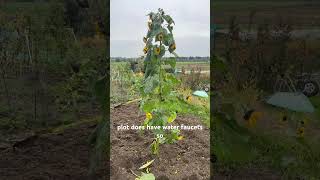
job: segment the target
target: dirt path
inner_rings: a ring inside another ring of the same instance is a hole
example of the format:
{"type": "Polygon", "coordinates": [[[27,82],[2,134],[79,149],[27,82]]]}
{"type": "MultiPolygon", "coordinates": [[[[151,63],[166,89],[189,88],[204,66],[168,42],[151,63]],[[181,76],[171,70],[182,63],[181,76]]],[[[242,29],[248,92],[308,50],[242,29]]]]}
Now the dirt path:
{"type": "MultiPolygon", "coordinates": [[[[186,180],[209,179],[210,175],[210,159],[209,152],[210,148],[209,137],[209,131],[206,127],[203,131],[198,130],[192,131],[181,131],[185,139],[174,144],[165,144],[160,146],[160,151],[159,156],[152,156],[150,150],[150,145],[152,141],[152,136],[150,131],[143,135],[139,135],[138,131],[131,130],[125,131],[117,131],[117,126],[121,124],[136,125],[141,125],[145,117],[143,114],[139,115],[138,112],[139,112],[137,104],[132,104],[125,106],[113,109],[111,119],[112,119],[111,134],[112,147],[111,152],[111,180],[133,180],[135,177],[130,170],[134,171],[137,175],[141,173],[137,169],[147,161],[155,159],[151,167],[151,172],[155,175],[157,180],[186,180]]],[[[187,117],[179,117],[175,120],[175,124],[194,125],[202,124],[198,118],[189,116],[187,117]]]]}

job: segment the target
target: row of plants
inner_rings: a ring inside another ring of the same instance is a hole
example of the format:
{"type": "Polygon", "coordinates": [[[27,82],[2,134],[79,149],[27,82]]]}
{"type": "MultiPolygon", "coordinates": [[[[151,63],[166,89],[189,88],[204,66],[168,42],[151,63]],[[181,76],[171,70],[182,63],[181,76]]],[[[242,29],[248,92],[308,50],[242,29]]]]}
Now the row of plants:
{"type": "MultiPolygon", "coordinates": [[[[4,124],[4,129],[14,130],[18,129],[22,130],[35,127],[40,128],[51,126],[55,126],[73,121],[79,118],[83,111],[87,114],[92,114],[95,108],[95,99],[91,89],[93,80],[106,72],[105,47],[105,39],[101,36],[85,36],[74,32],[72,27],[69,27],[67,21],[68,17],[64,9],[65,4],[58,2],[50,2],[33,7],[31,3],[6,3],[0,9],[1,16],[0,21],[1,26],[0,31],[1,36],[0,41],[0,51],[1,92],[0,96],[6,100],[4,106],[8,107],[4,113],[6,118],[10,119],[9,124],[4,124]],[[10,8],[14,8],[21,11],[9,11],[10,8]]],[[[99,34],[93,30],[91,34],[99,34]]]]}
{"type": "Polygon", "coordinates": [[[215,52],[226,60],[225,61],[230,64],[229,69],[235,73],[230,74],[231,77],[236,80],[238,89],[241,89],[240,85],[250,82],[255,81],[258,87],[266,91],[272,91],[274,82],[278,76],[283,74],[288,73],[293,77],[302,73],[307,73],[316,72],[319,67],[318,63],[314,63],[319,56],[319,53],[317,52],[319,41],[316,39],[300,37],[294,37],[295,30],[293,22],[289,22],[280,17],[275,18],[273,21],[255,22],[254,14],[250,14],[250,23],[244,28],[239,22],[239,17],[234,16],[230,18],[230,20],[227,33],[217,33],[215,38],[219,46],[215,51],[215,52]]]}

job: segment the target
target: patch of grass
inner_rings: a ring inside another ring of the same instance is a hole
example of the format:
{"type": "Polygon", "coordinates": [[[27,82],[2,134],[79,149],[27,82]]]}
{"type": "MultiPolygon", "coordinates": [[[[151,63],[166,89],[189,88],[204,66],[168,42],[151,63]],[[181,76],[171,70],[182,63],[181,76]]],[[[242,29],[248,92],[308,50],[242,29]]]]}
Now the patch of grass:
{"type": "Polygon", "coordinates": [[[309,98],[315,109],[314,115],[315,113],[316,117],[316,118],[320,119],[320,96],[315,96],[310,98],[309,98]]]}
{"type": "Polygon", "coordinates": [[[317,163],[317,153],[312,154],[309,148],[305,146],[301,139],[282,137],[278,136],[266,135],[257,135],[250,138],[249,145],[253,149],[258,153],[255,159],[245,162],[220,162],[217,164],[219,168],[226,170],[232,170],[234,171],[246,167],[250,168],[255,167],[253,168],[261,167],[273,170],[275,172],[279,172],[279,175],[284,179],[293,179],[297,178],[312,179],[316,179],[320,177],[319,170],[319,163],[317,163]]]}
{"type": "Polygon", "coordinates": [[[63,132],[68,129],[73,128],[80,126],[84,124],[97,122],[102,118],[98,117],[94,117],[96,118],[85,119],[75,122],[69,124],[65,124],[52,129],[51,132],[52,133],[59,133],[63,132]]]}
{"type": "MultiPolygon", "coordinates": [[[[266,128],[261,129],[261,131],[254,131],[246,133],[250,138],[247,143],[257,154],[254,159],[249,159],[245,161],[240,161],[232,160],[231,162],[223,161],[218,163],[219,169],[230,171],[231,174],[236,171],[243,171],[244,169],[257,168],[262,167],[262,169],[267,169],[279,173],[279,176],[284,179],[294,179],[298,178],[309,179],[320,179],[320,174],[318,170],[320,168],[320,164],[318,163],[320,155],[318,138],[313,135],[318,130],[311,124],[306,126],[306,134],[302,137],[297,137],[295,133],[295,128],[292,129],[292,133],[286,133],[278,131],[278,127],[266,128]]],[[[256,93],[252,92],[248,93],[243,93],[251,96],[245,97],[241,92],[228,91],[227,95],[223,90],[226,96],[231,97],[231,100],[235,99],[238,101],[231,104],[242,102],[244,104],[253,104],[249,107],[255,107],[254,104],[259,101],[259,98],[252,98],[256,93]],[[252,103],[249,102],[254,99],[252,103]]],[[[276,114],[281,112],[282,108],[271,107],[273,106],[259,106],[263,112],[268,112],[270,116],[268,120],[276,114]]],[[[312,97],[310,99],[318,112],[318,117],[319,117],[320,97],[312,97]]],[[[231,113],[228,111],[222,111],[230,115],[238,116],[238,113],[231,113]]],[[[240,135],[233,135],[233,139],[237,142],[239,142],[237,139],[240,135]]],[[[223,143],[225,140],[227,135],[217,135],[218,137],[223,137],[223,143]]],[[[234,156],[243,156],[236,150],[234,156]]],[[[301,117],[310,116],[306,114],[301,114],[301,117]]],[[[237,108],[234,110],[239,113],[240,109],[237,108]]],[[[231,148],[225,147],[226,151],[231,148]]],[[[313,120],[318,120],[319,118],[313,118],[313,120]]],[[[229,131],[224,134],[231,134],[229,131]]],[[[217,129],[215,133],[220,132],[217,129]]]]}

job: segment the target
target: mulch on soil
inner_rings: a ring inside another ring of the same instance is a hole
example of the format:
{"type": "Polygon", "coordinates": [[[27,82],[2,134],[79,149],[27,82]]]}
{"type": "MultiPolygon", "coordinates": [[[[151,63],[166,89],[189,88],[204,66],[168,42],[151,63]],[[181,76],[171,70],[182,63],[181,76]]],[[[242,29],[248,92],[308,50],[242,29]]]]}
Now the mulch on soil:
{"type": "MultiPolygon", "coordinates": [[[[141,125],[145,118],[145,114],[139,114],[138,104],[131,104],[119,107],[112,110],[111,117],[111,178],[113,180],[130,180],[135,178],[131,170],[136,174],[140,175],[141,174],[138,168],[148,161],[155,159],[150,168],[151,172],[155,175],[157,180],[185,180],[210,179],[210,139],[209,129],[204,126],[204,130],[195,130],[191,131],[181,130],[184,139],[174,144],[164,144],[160,145],[160,151],[158,156],[152,155],[150,149],[150,145],[152,142],[152,136],[151,131],[147,131],[142,135],[139,131],[133,130],[117,131],[117,126],[122,125],[141,125]]],[[[191,116],[183,116],[177,118],[173,124],[177,125],[183,124],[196,126],[202,123],[199,118],[191,116]]]]}

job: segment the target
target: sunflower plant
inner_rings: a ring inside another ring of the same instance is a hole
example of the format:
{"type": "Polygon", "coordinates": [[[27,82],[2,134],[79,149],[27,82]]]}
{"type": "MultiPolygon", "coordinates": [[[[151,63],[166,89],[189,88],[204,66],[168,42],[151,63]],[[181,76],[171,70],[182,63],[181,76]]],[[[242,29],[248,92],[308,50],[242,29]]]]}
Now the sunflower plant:
{"type": "Polygon", "coordinates": [[[144,65],[145,76],[144,77],[144,82],[140,90],[142,98],[140,105],[140,109],[147,115],[143,123],[146,128],[155,127],[158,128],[151,128],[154,135],[153,141],[151,145],[151,149],[154,154],[158,154],[159,150],[159,145],[165,143],[173,143],[183,138],[180,135],[180,131],[176,129],[167,130],[163,127],[168,125],[175,121],[177,114],[181,109],[179,103],[185,103],[183,99],[177,92],[176,88],[181,82],[171,73],[167,73],[164,68],[169,67],[175,70],[176,61],[175,57],[177,57],[175,52],[176,46],[173,34],[173,26],[175,21],[160,8],[156,13],[152,12],[148,14],[149,18],[147,35],[143,39],[145,46],[143,50],[145,54],[144,65]],[[174,56],[168,58],[163,58],[166,52],[174,56]]]}

